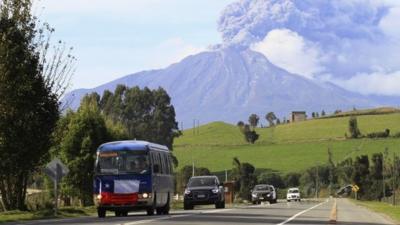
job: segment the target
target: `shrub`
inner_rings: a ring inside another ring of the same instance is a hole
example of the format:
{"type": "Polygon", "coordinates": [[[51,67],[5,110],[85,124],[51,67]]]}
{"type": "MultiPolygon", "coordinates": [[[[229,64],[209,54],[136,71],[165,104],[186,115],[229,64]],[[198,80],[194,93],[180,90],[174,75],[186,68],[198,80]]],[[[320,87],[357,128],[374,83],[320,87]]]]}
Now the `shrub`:
{"type": "Polygon", "coordinates": [[[366,136],[369,138],[385,138],[389,137],[390,133],[390,130],[389,129],[385,129],[385,131],[381,132],[376,132],[368,133],[366,136]]]}
{"type": "Polygon", "coordinates": [[[394,134],[393,137],[398,138],[400,138],[400,132],[398,132],[394,134]]]}
{"type": "Polygon", "coordinates": [[[261,174],[258,177],[258,183],[273,185],[276,188],[285,188],[285,184],[282,178],[279,174],[275,173],[266,172],[261,174]]]}

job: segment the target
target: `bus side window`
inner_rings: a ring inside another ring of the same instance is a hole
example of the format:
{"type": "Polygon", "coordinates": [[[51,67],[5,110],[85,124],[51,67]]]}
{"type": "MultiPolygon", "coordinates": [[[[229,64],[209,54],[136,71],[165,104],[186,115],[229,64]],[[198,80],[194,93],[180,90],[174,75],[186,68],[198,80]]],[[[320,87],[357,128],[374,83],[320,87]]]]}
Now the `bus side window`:
{"type": "Polygon", "coordinates": [[[172,157],[169,153],[168,155],[168,162],[170,170],[170,174],[173,174],[173,167],[174,165],[173,164],[172,157]]]}
{"type": "Polygon", "coordinates": [[[153,169],[155,165],[157,165],[159,169],[159,172],[157,173],[161,173],[161,167],[159,157],[156,157],[159,155],[155,152],[151,152],[151,156],[153,164],[153,169]]]}
{"type": "Polygon", "coordinates": [[[157,152],[156,156],[157,154],[157,159],[160,166],[160,174],[164,174],[164,170],[165,166],[163,165],[164,163],[162,162],[161,153],[159,152],[157,152]]]}
{"type": "Polygon", "coordinates": [[[170,174],[170,166],[168,162],[168,155],[166,153],[162,153],[162,156],[165,167],[165,174],[170,174]]]}

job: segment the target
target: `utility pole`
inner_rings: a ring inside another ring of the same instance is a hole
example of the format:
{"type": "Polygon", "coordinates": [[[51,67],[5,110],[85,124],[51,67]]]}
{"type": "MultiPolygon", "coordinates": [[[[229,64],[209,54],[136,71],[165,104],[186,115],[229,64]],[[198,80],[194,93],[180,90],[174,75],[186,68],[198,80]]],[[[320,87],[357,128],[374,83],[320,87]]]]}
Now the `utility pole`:
{"type": "Polygon", "coordinates": [[[382,156],[382,178],[383,194],[383,199],[385,202],[386,194],[385,179],[385,157],[387,157],[388,153],[388,147],[386,147],[383,155],[382,156]]]}
{"type": "Polygon", "coordinates": [[[229,181],[228,180],[228,176],[227,169],[225,169],[225,182],[229,181]]]}
{"type": "Polygon", "coordinates": [[[193,152],[192,155],[192,177],[196,176],[195,175],[195,165],[193,156],[193,152]]]}
{"type": "Polygon", "coordinates": [[[318,168],[318,164],[317,162],[316,171],[316,193],[315,193],[317,200],[319,197],[319,192],[318,194],[319,190],[318,192],[319,186],[319,173],[318,168]]]}
{"type": "Polygon", "coordinates": [[[196,133],[196,128],[195,130],[196,126],[196,121],[197,120],[193,119],[193,135],[197,134],[196,133]]]}
{"type": "Polygon", "coordinates": [[[396,155],[397,154],[393,153],[393,163],[392,174],[393,180],[392,178],[393,182],[393,200],[392,204],[395,205],[396,205],[396,189],[397,181],[396,183],[397,176],[396,172],[397,168],[396,163],[397,165],[396,155]]]}
{"type": "Polygon", "coordinates": [[[200,129],[199,120],[197,120],[197,134],[201,133],[200,132],[200,129]]]}

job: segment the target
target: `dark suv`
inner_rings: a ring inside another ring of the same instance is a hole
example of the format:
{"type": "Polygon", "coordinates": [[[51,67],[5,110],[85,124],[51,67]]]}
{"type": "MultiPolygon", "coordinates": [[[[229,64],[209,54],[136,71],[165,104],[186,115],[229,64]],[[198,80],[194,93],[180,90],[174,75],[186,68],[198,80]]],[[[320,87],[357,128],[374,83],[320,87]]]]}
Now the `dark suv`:
{"type": "Polygon", "coordinates": [[[200,205],[215,204],[215,208],[225,208],[224,188],[223,187],[216,176],[197,176],[189,179],[187,186],[185,189],[184,198],[184,209],[187,210],[193,209],[195,205],[200,205]]]}
{"type": "Polygon", "coordinates": [[[252,203],[255,204],[259,204],[263,201],[267,201],[271,204],[276,203],[277,201],[277,196],[275,188],[271,185],[264,184],[261,184],[257,185],[252,189],[251,194],[252,203]]]}

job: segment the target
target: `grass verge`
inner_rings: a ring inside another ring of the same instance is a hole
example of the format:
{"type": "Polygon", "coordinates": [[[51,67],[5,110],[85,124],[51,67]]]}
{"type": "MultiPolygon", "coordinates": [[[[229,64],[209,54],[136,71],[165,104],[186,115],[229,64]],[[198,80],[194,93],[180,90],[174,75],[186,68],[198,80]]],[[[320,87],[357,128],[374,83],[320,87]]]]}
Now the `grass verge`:
{"type": "Polygon", "coordinates": [[[57,218],[70,218],[77,217],[94,215],[96,211],[95,207],[76,208],[72,207],[67,207],[59,209],[57,217],[53,215],[54,211],[50,209],[46,210],[32,211],[16,211],[0,212],[0,223],[19,221],[30,220],[48,219],[57,218]]]}
{"type": "Polygon", "coordinates": [[[394,206],[385,202],[367,201],[361,201],[351,200],[352,202],[356,204],[367,208],[373,211],[384,214],[391,218],[393,220],[398,224],[400,224],[400,206],[394,206]]]}

